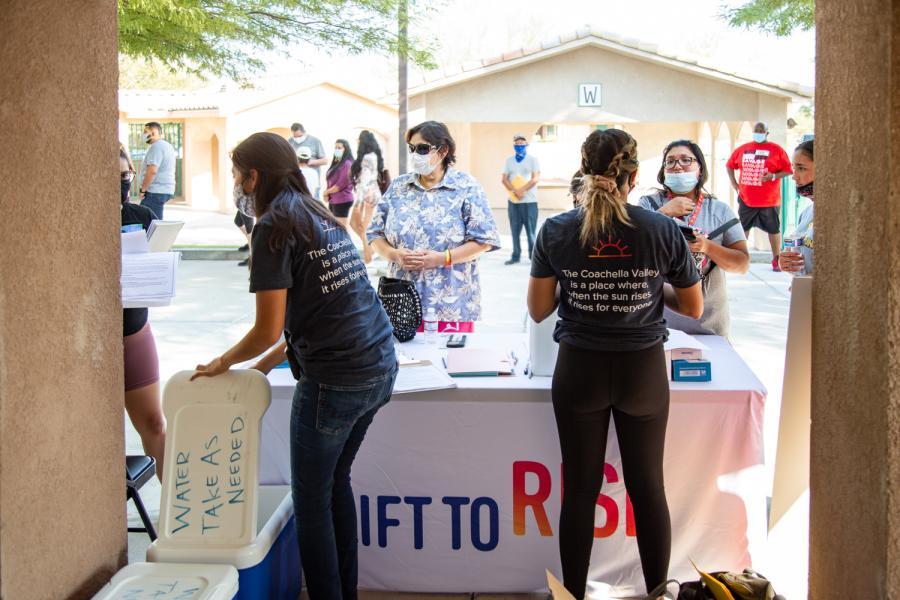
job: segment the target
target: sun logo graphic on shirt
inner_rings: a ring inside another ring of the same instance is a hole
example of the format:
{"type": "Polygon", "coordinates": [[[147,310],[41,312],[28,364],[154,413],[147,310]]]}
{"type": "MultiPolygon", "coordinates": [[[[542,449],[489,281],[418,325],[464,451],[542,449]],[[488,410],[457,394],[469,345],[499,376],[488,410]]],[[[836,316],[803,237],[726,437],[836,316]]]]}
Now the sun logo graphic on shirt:
{"type": "Polygon", "coordinates": [[[621,239],[614,241],[609,236],[606,241],[601,240],[597,245],[593,246],[594,253],[588,256],[588,258],[624,258],[634,256],[629,252],[629,246],[623,243],[621,239]]]}

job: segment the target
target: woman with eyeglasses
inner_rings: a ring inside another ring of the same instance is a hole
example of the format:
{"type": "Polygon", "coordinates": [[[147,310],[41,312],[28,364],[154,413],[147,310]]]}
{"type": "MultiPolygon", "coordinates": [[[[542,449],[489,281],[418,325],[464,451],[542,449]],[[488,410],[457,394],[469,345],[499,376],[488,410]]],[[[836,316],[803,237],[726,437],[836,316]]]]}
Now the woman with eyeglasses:
{"type": "Polygon", "coordinates": [[[332,161],[326,173],[326,188],[322,193],[323,199],[328,205],[332,213],[343,226],[347,228],[349,213],[353,203],[353,184],[350,176],[351,168],[354,158],[349,143],[343,139],[338,139],[335,143],[332,161]]]}
{"type": "Polygon", "coordinates": [[[692,334],[729,336],[730,320],[724,272],[744,273],[749,269],[750,257],[745,235],[737,216],[731,208],[703,189],[708,177],[708,169],[702,151],[696,143],[688,140],[678,140],[670,143],[663,151],[663,161],[657,176],[661,189],[640,199],[639,205],[674,219],[684,233],[701,277],[704,300],[704,311],[699,320],[691,319],[666,309],[665,316],[669,327],[692,334]]]}
{"type": "Polygon", "coordinates": [[[478,257],[485,252],[499,249],[501,240],[483,188],[472,176],[454,169],[456,145],[444,123],[428,121],[411,128],[406,135],[413,173],[397,176],[378,205],[367,235],[374,251],[389,261],[389,276],[414,281],[421,298],[423,314],[433,307],[438,318],[440,332],[450,327],[452,331],[470,332],[481,315],[481,292],[477,262],[478,257]]]}

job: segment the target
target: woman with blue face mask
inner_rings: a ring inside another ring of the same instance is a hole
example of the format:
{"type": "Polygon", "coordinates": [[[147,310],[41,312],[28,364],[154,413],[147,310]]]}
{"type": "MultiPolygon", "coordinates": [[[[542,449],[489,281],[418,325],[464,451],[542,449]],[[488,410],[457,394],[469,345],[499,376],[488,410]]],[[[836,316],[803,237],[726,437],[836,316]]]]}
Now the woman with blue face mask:
{"type": "Polygon", "coordinates": [[[730,321],[724,272],[744,273],[748,270],[750,261],[746,237],[736,214],[726,203],[720,201],[703,189],[709,175],[703,153],[697,144],[688,140],[672,141],[664,150],[662,162],[657,178],[662,188],[640,199],[639,206],[672,217],[682,229],[701,276],[705,310],[699,320],[690,319],[667,309],[664,314],[669,327],[693,334],[711,334],[728,337],[730,321]]]}

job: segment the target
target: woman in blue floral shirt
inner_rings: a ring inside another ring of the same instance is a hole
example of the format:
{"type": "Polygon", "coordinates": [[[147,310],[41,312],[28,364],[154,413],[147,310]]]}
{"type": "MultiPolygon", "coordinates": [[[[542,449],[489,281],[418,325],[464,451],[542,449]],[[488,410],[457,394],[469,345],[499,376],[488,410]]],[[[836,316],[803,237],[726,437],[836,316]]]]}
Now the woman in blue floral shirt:
{"type": "Polygon", "coordinates": [[[478,257],[485,252],[500,249],[500,239],[484,190],[472,176],[452,168],[455,161],[455,144],[445,124],[428,120],[410,129],[406,136],[410,153],[410,163],[414,172],[396,178],[377,206],[367,237],[374,250],[390,262],[389,276],[415,281],[423,306],[423,313],[433,307],[439,319],[439,330],[443,331],[452,323],[451,330],[472,331],[472,323],[481,317],[481,291],[477,263],[478,257]]]}

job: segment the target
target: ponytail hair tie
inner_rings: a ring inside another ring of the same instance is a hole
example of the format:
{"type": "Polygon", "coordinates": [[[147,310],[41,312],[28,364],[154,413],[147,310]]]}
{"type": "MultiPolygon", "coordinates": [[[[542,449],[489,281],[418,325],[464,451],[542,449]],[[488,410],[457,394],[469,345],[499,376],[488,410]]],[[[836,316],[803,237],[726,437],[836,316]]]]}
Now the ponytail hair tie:
{"type": "Polygon", "coordinates": [[[601,175],[591,175],[593,186],[609,193],[615,192],[618,188],[616,181],[612,178],[601,175]]]}

